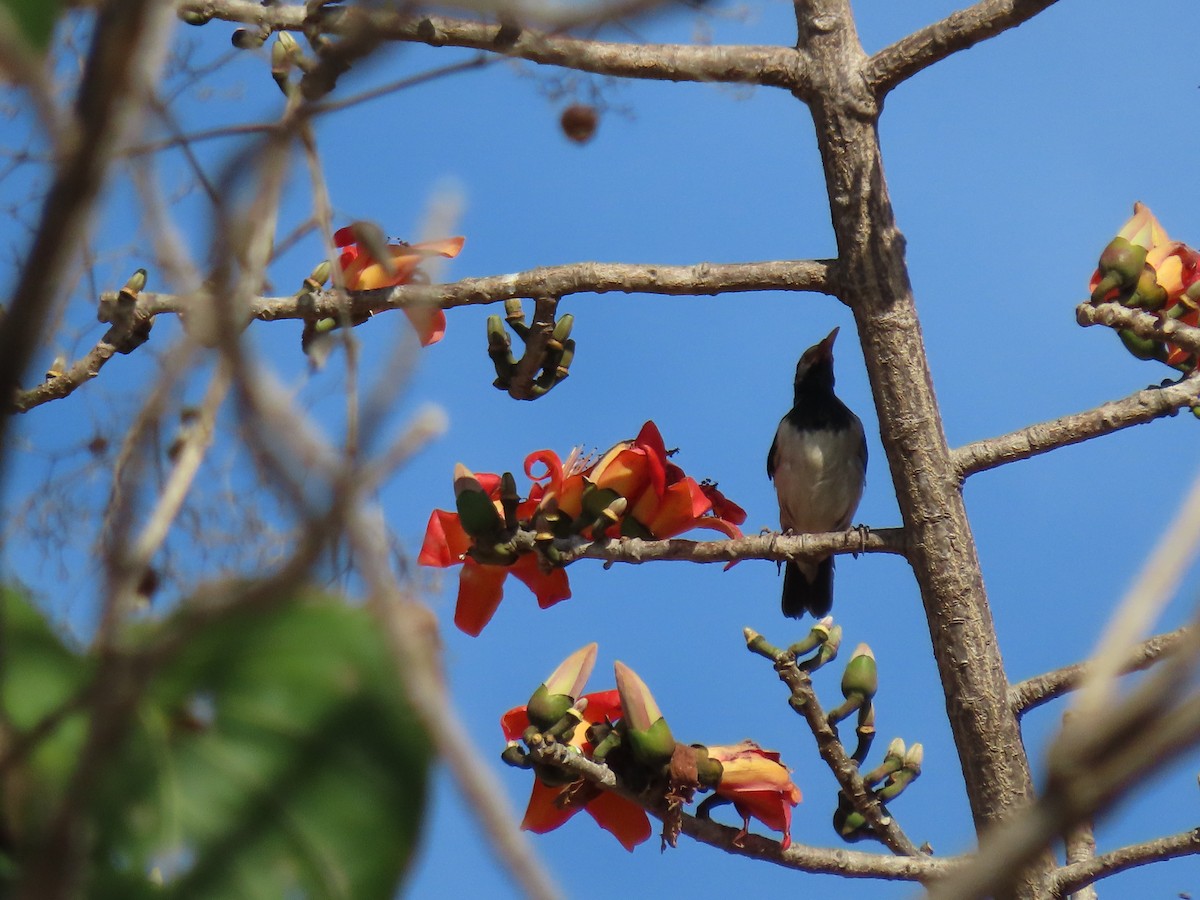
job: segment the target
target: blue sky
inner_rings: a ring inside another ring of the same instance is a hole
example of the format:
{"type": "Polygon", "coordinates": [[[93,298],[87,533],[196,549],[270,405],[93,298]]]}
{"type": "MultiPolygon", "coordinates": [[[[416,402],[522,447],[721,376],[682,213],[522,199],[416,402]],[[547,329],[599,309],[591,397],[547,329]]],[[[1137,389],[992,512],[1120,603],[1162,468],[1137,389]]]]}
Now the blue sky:
{"type": "MultiPolygon", "coordinates": [[[[1122,397],[1171,373],[1128,356],[1108,331],[1078,328],[1073,317],[1099,252],[1139,199],[1150,205],[1172,236],[1200,245],[1194,164],[1200,94],[1188,0],[1146,0],[1136,12],[1118,0],[1064,0],[1029,23],[923,72],[889,95],[880,128],[887,181],[903,234],[946,435],[952,447],[1122,397]]],[[[432,196],[449,183],[463,196],[465,249],[446,274],[454,279],[587,260],[682,264],[832,256],[835,247],[808,111],[784,91],[685,84],[621,83],[506,61],[330,116],[317,130],[338,220],[374,219],[395,237],[412,237],[432,196]],[[594,141],[580,148],[561,137],[553,88],[571,84],[607,105],[594,141]]],[[[856,519],[876,528],[900,523],[851,316],[837,301],[820,295],[768,293],[698,298],[611,295],[567,297],[559,308],[575,315],[578,350],[569,380],[536,403],[517,403],[494,389],[483,335],[489,307],[452,310],[445,341],[422,352],[415,376],[395,388],[394,428],[429,401],[446,410],[450,430],[389,482],[381,496],[390,526],[415,556],[430,509],[450,506],[453,463],[481,471],[516,471],[532,449],[606,448],[653,418],[689,475],[712,478],[748,511],[747,532],[778,525],[764,460],[777,421],[787,408],[797,355],[837,325],[838,394],[865,420],[871,457],[866,493],[856,519]]],[[[478,639],[452,628],[456,571],[410,571],[443,622],[447,674],[462,714],[520,812],[530,776],[500,764],[499,714],[521,702],[567,653],[594,639],[601,647],[592,689],[611,687],[611,663],[619,658],[647,680],[678,738],[716,744],[752,738],[783,753],[806,797],[794,815],[793,840],[831,846],[835,785],[769,665],[742,649],[744,625],[786,644],[805,630],[779,616],[775,565],[750,560],[731,570],[679,563],[603,568],[586,559],[569,569],[574,598],[544,612],[516,585],[478,639]]],[[[1005,660],[1014,681],[1084,657],[1193,477],[1200,422],[1186,414],[971,478],[965,492],[1005,660]]],[[[878,751],[895,735],[926,745],[925,774],[891,809],[911,837],[949,855],[971,847],[970,819],[916,586],[903,560],[877,555],[839,560],[835,612],[850,646],[867,641],[879,659],[878,751]]],[[[568,896],[585,895],[612,881],[702,897],[793,888],[835,897],[912,896],[913,886],[851,883],[751,863],[687,841],[660,856],[655,838],[629,855],[583,816],[533,843],[568,896]]],[[[448,778],[440,776],[409,895],[516,896],[448,778]]],[[[37,450],[76,447],[105,416],[103,403],[135,400],[154,370],[150,353],[116,359],[92,386],[23,418],[20,433],[37,450]]],[[[790,3],[714,4],[702,20],[692,10],[664,13],[630,27],[643,40],[689,41],[702,21],[717,43],[795,43],[790,3]]],[[[270,118],[281,106],[262,57],[246,54],[181,97],[188,127],[270,118]]],[[[1101,825],[1101,850],[1194,827],[1196,754],[1192,754],[1101,825]]],[[[86,633],[91,614],[89,535],[49,562],[10,544],[7,566],[36,587],[67,626],[86,633]]],[[[313,377],[299,351],[299,324],[254,325],[249,338],[321,420],[338,427],[337,366],[313,377]]],[[[871,52],[956,9],[952,2],[857,3],[861,40],[871,52]]],[[[99,242],[101,278],[118,285],[136,264],[123,254],[145,237],[124,182],[112,188],[99,242]]],[[[470,55],[401,45],[342,81],[342,95],[470,55]]],[[[1127,873],[1108,882],[1122,896],[1166,896],[1200,887],[1194,859],[1127,873]]],[[[357,330],[369,371],[411,348],[402,316],[382,316],[357,330]]],[[[277,293],[291,293],[321,253],[310,238],[272,267],[277,293]]],[[[281,217],[281,234],[307,217],[311,198],[297,163],[281,217]]],[[[1026,718],[1026,742],[1037,763],[1062,711],[1056,705],[1026,718]]],[[[226,53],[228,26],[178,31],[204,60],[226,53]]],[[[202,259],[203,216],[193,195],[175,208],[202,259]]],[[[22,456],[14,496],[41,483],[45,458],[35,451],[22,456]]],[[[81,299],[68,318],[83,349],[100,334],[81,299]]],[[[1196,596],[1194,572],[1161,628],[1179,625],[1196,596]]],[[[837,671],[816,679],[827,707],[840,700],[837,671]]],[[[187,182],[178,155],[160,160],[164,183],[187,182]]],[[[214,166],[236,143],[208,142],[200,156],[214,166]]],[[[165,353],[174,326],[165,325],[147,347],[165,353]]],[[[0,241],[17,246],[24,235],[5,222],[0,241]]]]}

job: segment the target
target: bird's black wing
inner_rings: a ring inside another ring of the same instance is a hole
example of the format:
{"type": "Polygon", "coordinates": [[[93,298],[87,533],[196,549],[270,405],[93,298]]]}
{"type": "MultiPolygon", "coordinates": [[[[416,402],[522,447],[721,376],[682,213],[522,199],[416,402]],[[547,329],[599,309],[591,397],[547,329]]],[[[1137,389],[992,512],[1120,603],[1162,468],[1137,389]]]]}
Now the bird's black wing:
{"type": "Polygon", "coordinates": [[[777,431],[769,451],[766,463],[766,469],[769,478],[773,480],[774,474],[776,467],[776,455],[778,444],[778,431],[777,431]]]}

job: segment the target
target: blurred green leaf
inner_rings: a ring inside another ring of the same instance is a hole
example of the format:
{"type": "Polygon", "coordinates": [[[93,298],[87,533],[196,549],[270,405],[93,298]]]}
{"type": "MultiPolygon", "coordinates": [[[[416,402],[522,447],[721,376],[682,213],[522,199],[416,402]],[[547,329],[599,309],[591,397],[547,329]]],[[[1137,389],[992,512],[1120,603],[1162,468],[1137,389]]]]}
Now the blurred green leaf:
{"type": "Polygon", "coordinates": [[[39,834],[57,805],[70,774],[75,770],[86,734],[86,720],[81,712],[71,712],[66,705],[85,687],[89,671],[88,662],[64,643],[38,610],[26,598],[12,588],[0,587],[0,613],[4,617],[0,634],[0,705],[5,726],[0,745],[7,753],[25,745],[29,751],[18,753],[0,783],[1,832],[10,835],[17,847],[39,834]],[[40,729],[37,741],[31,736],[35,729],[40,729]]]}
{"type": "Polygon", "coordinates": [[[49,46],[61,4],[58,0],[0,0],[0,8],[7,8],[22,33],[30,44],[39,52],[44,52],[49,46]]]}
{"type": "MultiPolygon", "coordinates": [[[[308,595],[265,612],[243,613],[197,628],[183,648],[152,681],[132,732],[101,775],[91,808],[93,851],[87,893],[90,897],[391,898],[397,890],[421,826],[429,761],[427,742],[406,701],[400,677],[375,622],[365,612],[329,598],[308,595]]],[[[32,606],[6,590],[0,649],[4,650],[2,697],[9,720],[17,729],[27,729],[85,685],[91,662],[64,645],[32,606]]],[[[76,712],[30,758],[55,762],[15,769],[40,775],[32,798],[47,816],[79,759],[86,722],[76,712]]],[[[13,777],[0,784],[0,808],[7,813],[13,777]]],[[[145,629],[138,641],[154,641],[158,628],[145,629]]]]}

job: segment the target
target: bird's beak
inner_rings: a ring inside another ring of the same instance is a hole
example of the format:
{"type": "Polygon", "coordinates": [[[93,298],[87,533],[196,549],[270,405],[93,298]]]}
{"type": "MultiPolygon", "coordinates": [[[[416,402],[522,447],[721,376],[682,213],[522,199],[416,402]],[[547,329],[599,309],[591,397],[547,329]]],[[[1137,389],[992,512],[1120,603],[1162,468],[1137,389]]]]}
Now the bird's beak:
{"type": "Polygon", "coordinates": [[[818,346],[820,347],[822,356],[833,359],[833,348],[835,340],[839,332],[839,327],[835,327],[826,338],[822,340],[818,346]]]}

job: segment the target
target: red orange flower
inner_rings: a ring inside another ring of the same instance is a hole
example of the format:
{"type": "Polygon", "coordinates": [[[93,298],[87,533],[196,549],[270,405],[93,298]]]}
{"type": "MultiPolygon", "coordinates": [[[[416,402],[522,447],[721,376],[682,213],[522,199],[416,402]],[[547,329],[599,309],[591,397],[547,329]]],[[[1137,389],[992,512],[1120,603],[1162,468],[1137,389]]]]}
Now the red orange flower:
{"type": "MultiPolygon", "coordinates": [[[[655,423],[647,421],[635,439],[619,443],[590,465],[573,452],[565,462],[551,450],[535,451],[525,458],[524,471],[533,483],[526,498],[516,507],[516,519],[524,530],[550,529],[554,537],[580,536],[591,539],[593,525],[614,500],[625,499],[625,510],[617,516],[620,536],[653,539],[667,539],[694,528],[710,528],[732,538],[741,537],[740,524],[746,520],[745,511],[722,495],[713,484],[699,484],[671,462],[655,423]],[[546,525],[545,514],[553,510],[553,524],[546,525]],[[542,514],[539,529],[533,521],[542,514]]],[[[546,608],[572,596],[565,570],[552,566],[538,554],[523,553],[507,566],[487,559],[487,550],[475,549],[456,512],[433,510],[418,561],[423,565],[445,567],[463,563],[454,623],[467,634],[478,635],[492,617],[503,596],[503,584],[510,572],[533,591],[541,608],[546,608]]],[[[474,475],[480,487],[502,513],[500,476],[485,473],[474,475]]]]}
{"type": "MultiPolygon", "coordinates": [[[[1149,208],[1136,202],[1133,215],[1105,250],[1089,284],[1093,302],[1116,302],[1135,308],[1143,308],[1162,316],[1174,318],[1193,326],[1200,324],[1200,253],[1182,242],[1171,240],[1149,208]]],[[[1129,350],[1141,358],[1158,359],[1186,372],[1196,367],[1196,360],[1186,351],[1160,341],[1146,341],[1129,332],[1122,331],[1121,336],[1129,350]]]]}
{"type": "Polygon", "coordinates": [[[722,774],[715,791],[719,795],[731,800],[743,820],[742,835],[748,829],[750,817],[754,817],[772,829],[783,833],[781,844],[784,850],[791,846],[790,829],[792,810],[803,798],[799,789],[792,781],[788,769],[780,761],[780,754],[774,751],[764,750],[752,741],[746,740],[735,745],[707,747],[709,758],[719,761],[722,766],[722,774]]]}
{"type": "MultiPolygon", "coordinates": [[[[599,826],[614,835],[626,849],[632,851],[634,847],[649,838],[651,830],[647,815],[641,807],[613,793],[602,790],[581,779],[564,785],[549,783],[538,773],[521,825],[522,829],[538,833],[545,833],[559,827],[581,810],[586,810],[599,826]]],[[[621,706],[617,690],[610,690],[586,695],[587,704],[583,714],[584,722],[577,727],[569,745],[587,756],[594,749],[586,737],[587,726],[620,717],[621,706]]],[[[508,711],[501,717],[501,726],[507,740],[518,740],[530,724],[527,707],[521,706],[508,711]]]]}
{"type": "MultiPolygon", "coordinates": [[[[422,261],[431,256],[453,258],[459,254],[465,241],[462,236],[414,244],[401,243],[385,244],[371,251],[355,226],[347,226],[334,233],[334,243],[341,251],[339,262],[345,287],[349,290],[366,290],[398,286],[419,281],[423,275],[418,269],[422,261]]],[[[437,308],[405,309],[406,314],[416,330],[424,347],[440,340],[445,334],[446,320],[444,311],[437,308]]]]}

